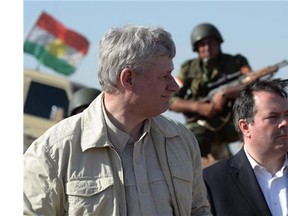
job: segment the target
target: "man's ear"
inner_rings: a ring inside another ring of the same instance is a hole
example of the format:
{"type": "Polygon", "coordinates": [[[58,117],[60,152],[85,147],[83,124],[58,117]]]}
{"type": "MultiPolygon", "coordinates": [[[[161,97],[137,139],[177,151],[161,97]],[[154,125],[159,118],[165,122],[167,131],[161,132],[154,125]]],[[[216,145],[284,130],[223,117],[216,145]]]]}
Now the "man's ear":
{"type": "Polygon", "coordinates": [[[240,119],[239,122],[239,127],[241,130],[243,134],[243,136],[248,137],[249,139],[250,135],[249,124],[245,119],[240,119]]]}
{"type": "Polygon", "coordinates": [[[122,86],[127,89],[131,90],[131,88],[133,84],[133,77],[134,79],[133,75],[134,75],[132,71],[128,68],[124,68],[121,72],[120,75],[120,79],[119,79],[122,86]]]}

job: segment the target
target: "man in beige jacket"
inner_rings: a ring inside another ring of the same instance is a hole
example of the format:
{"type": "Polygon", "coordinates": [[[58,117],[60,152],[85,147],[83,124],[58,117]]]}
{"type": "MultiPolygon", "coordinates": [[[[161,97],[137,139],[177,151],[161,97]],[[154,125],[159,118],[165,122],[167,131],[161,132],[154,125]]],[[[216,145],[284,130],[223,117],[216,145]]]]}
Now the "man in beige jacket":
{"type": "Polygon", "coordinates": [[[103,92],[81,113],[63,120],[51,128],[31,145],[24,155],[24,215],[99,215],[103,216],[120,215],[154,215],[177,216],[192,215],[211,215],[209,204],[206,198],[206,191],[202,176],[199,147],[193,134],[181,124],[165,117],[160,114],[168,109],[170,95],[179,89],[172,75],[174,67],[172,60],[176,54],[175,45],[170,34],[162,28],[138,26],[126,26],[112,29],[100,41],[99,69],[98,76],[103,92]]]}

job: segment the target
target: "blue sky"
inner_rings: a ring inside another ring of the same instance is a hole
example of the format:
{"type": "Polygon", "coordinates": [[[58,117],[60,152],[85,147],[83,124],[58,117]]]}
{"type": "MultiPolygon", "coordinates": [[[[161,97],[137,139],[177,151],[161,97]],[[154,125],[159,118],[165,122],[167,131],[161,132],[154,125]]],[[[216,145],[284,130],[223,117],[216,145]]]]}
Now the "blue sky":
{"type": "MultiPolygon", "coordinates": [[[[190,35],[193,28],[200,23],[205,22],[209,22],[215,25],[221,33],[224,40],[222,47],[222,51],[228,53],[235,54],[239,53],[247,57],[253,69],[258,69],[281,61],[288,58],[288,30],[287,25],[288,15],[287,11],[288,7],[288,2],[282,1],[184,1],[60,1],[30,1],[24,0],[23,7],[23,42],[42,11],[45,11],[66,26],[82,34],[89,40],[90,44],[88,53],[78,66],[76,72],[72,75],[66,78],[93,87],[100,88],[97,77],[97,68],[98,46],[99,41],[103,34],[111,27],[120,26],[127,24],[135,24],[161,26],[171,33],[176,44],[177,52],[174,62],[175,69],[173,74],[176,75],[182,62],[192,57],[196,57],[196,53],[191,51],[190,35]]],[[[37,68],[37,60],[29,54],[24,53],[23,60],[24,68],[37,68]]],[[[280,70],[274,77],[284,77],[288,78],[288,67],[280,70]]],[[[40,70],[46,73],[51,73],[63,76],[44,66],[40,66],[40,70]]],[[[179,121],[183,121],[182,115],[169,112],[167,114],[178,119],[179,121]]]]}

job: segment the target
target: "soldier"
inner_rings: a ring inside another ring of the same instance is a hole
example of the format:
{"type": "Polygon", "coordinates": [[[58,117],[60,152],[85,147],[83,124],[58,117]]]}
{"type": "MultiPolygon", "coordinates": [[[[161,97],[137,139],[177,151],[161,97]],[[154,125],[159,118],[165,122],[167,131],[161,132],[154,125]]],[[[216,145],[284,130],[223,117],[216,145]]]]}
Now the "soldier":
{"type": "Polygon", "coordinates": [[[231,80],[238,78],[241,74],[250,72],[251,68],[246,57],[239,54],[233,55],[222,53],[221,48],[221,44],[224,40],[216,27],[208,23],[203,23],[194,28],[191,35],[191,39],[193,51],[198,53],[198,57],[189,60],[182,64],[180,71],[176,78],[178,84],[180,88],[171,98],[170,103],[170,109],[176,112],[182,112],[186,120],[186,126],[193,131],[199,143],[202,157],[211,159],[211,153],[214,158],[219,159],[227,157],[230,153],[227,144],[239,140],[238,136],[234,128],[231,118],[231,113],[234,99],[238,92],[243,87],[240,86],[231,91],[222,87],[231,80]],[[212,90],[214,90],[214,94],[211,96],[212,90]],[[216,89],[222,89],[215,92],[216,89]]]}
{"type": "Polygon", "coordinates": [[[89,106],[90,104],[101,92],[100,90],[93,88],[81,88],[81,89],[77,91],[73,94],[72,98],[69,103],[68,112],[68,116],[71,116],[81,112],[89,106]]]}

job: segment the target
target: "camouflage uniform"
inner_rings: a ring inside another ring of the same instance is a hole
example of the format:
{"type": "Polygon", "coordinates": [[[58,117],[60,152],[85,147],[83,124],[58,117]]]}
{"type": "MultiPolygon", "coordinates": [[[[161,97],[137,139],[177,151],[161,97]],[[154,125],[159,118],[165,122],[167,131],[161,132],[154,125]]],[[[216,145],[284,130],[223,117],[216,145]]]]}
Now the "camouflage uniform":
{"type": "MultiPolygon", "coordinates": [[[[196,58],[185,62],[182,66],[177,78],[182,81],[183,85],[172,97],[170,102],[178,98],[189,100],[199,100],[207,98],[208,93],[211,89],[209,89],[209,85],[216,84],[219,79],[226,79],[227,75],[241,71],[241,68],[245,68],[249,67],[249,63],[245,57],[239,54],[234,56],[227,54],[220,54],[216,61],[218,62],[213,69],[209,71],[202,65],[200,58],[196,58]]],[[[238,135],[234,128],[231,116],[232,114],[232,107],[234,100],[229,100],[224,110],[212,119],[208,119],[196,113],[188,112],[190,113],[183,113],[186,119],[185,125],[190,129],[191,129],[197,138],[200,146],[202,156],[205,156],[212,151],[211,147],[214,146],[225,145],[227,150],[227,143],[239,140],[238,135]],[[210,125],[202,125],[203,120],[210,125]]],[[[214,157],[219,159],[228,156],[229,152],[220,153],[223,155],[218,155],[219,153],[212,153],[214,157]]]]}

